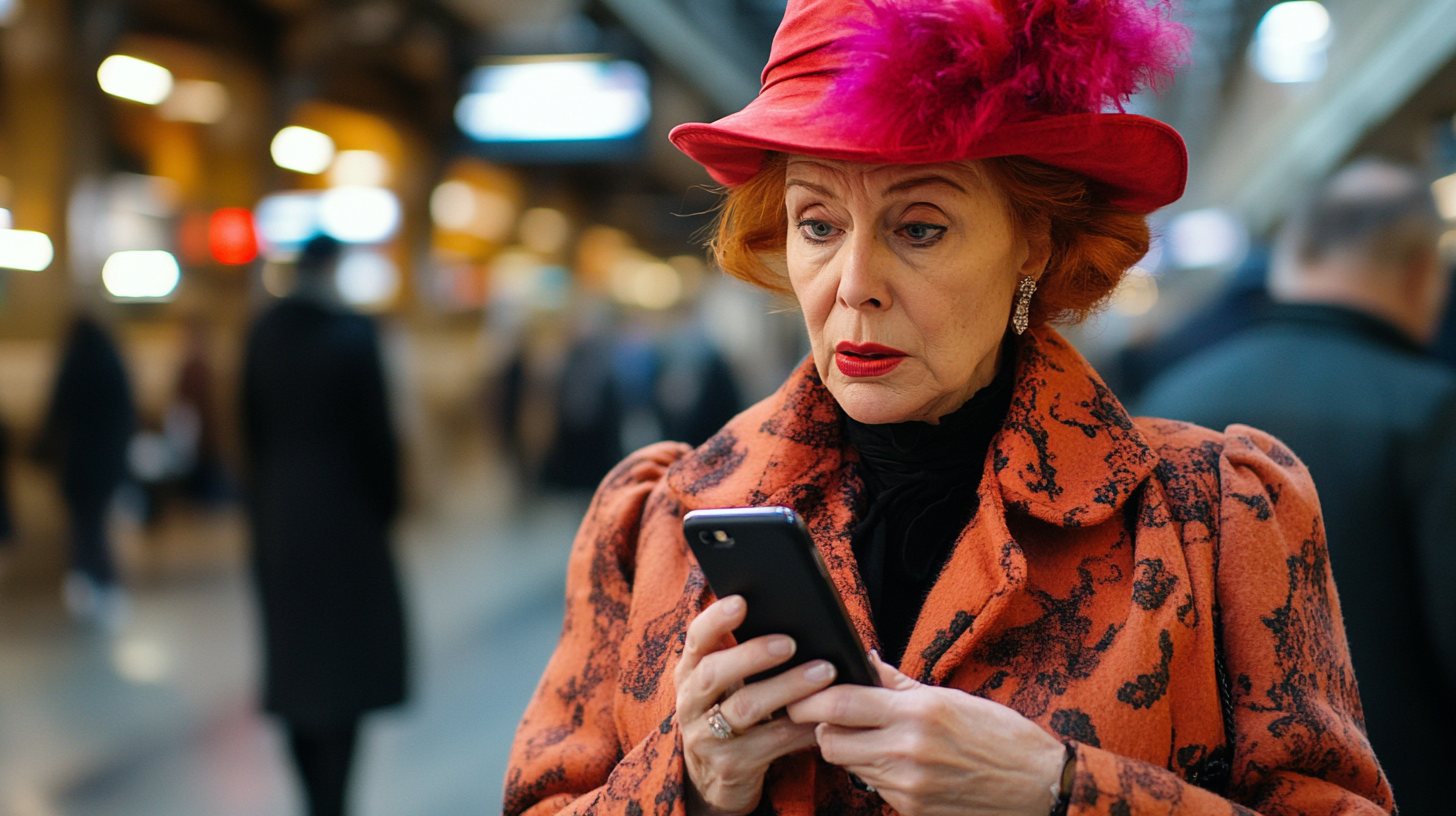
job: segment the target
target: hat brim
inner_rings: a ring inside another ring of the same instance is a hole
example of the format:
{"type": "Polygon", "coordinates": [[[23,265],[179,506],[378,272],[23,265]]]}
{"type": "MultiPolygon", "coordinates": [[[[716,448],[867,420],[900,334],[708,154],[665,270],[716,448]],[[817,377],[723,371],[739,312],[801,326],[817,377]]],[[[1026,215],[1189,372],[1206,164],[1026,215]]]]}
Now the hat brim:
{"type": "Polygon", "coordinates": [[[878,164],[916,164],[1020,156],[1081,173],[1104,186],[1111,205],[1130,212],[1149,213],[1178,200],[1186,186],[1188,166],[1187,151],[1181,136],[1171,126],[1144,116],[1115,113],[1089,113],[1042,117],[1004,125],[960,148],[940,145],[865,145],[823,109],[830,78],[824,75],[820,81],[773,84],[743,110],[710,124],[692,123],[674,127],[669,137],[674,145],[706,168],[715,181],[731,187],[747,182],[757,174],[768,151],[878,164]]]}

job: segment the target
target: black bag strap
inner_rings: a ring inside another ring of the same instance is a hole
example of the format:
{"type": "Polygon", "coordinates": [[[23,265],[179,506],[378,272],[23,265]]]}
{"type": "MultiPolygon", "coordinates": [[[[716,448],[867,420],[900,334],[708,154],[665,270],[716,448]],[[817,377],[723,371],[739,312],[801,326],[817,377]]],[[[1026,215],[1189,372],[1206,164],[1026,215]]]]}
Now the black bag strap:
{"type": "Polygon", "coordinates": [[[1199,785],[1212,792],[1222,795],[1226,793],[1230,779],[1236,735],[1235,714],[1233,700],[1232,679],[1226,663],[1222,621],[1219,606],[1216,600],[1213,606],[1214,648],[1214,665],[1224,732],[1224,744],[1210,754],[1199,785]]]}
{"type": "Polygon", "coordinates": [[[1214,629],[1214,665],[1224,736],[1223,744],[1210,751],[1198,762],[1188,770],[1187,778],[1189,782],[1221,796],[1225,795],[1230,781],[1235,740],[1235,727],[1232,682],[1225,658],[1221,617],[1219,607],[1216,601],[1212,609],[1212,622],[1214,629]]]}

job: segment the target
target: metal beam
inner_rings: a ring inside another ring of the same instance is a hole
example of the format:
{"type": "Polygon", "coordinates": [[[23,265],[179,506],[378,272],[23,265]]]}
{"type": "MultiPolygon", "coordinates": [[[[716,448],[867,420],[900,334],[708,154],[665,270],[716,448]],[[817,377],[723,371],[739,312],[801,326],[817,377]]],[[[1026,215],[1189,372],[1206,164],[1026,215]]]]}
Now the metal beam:
{"type": "Polygon", "coordinates": [[[1211,155],[1194,158],[1197,170],[1188,205],[1228,205],[1243,213],[1253,229],[1260,232],[1273,224],[1308,184],[1324,176],[1340,162],[1370,128],[1387,118],[1456,51],[1456,0],[1349,0],[1328,3],[1336,25],[1336,44],[1330,55],[1331,69],[1322,80],[1308,87],[1275,87],[1250,74],[1228,109],[1211,155]]]}
{"type": "Polygon", "coordinates": [[[755,72],[739,64],[699,30],[677,6],[667,0],[603,0],[605,5],[667,64],[695,86],[723,113],[738,111],[758,94],[759,83],[755,72]]]}

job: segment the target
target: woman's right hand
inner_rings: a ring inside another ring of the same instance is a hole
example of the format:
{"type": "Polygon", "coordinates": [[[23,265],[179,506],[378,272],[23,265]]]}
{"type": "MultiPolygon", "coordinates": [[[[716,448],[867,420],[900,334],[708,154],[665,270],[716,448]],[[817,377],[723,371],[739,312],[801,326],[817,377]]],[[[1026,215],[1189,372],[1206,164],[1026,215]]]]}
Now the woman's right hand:
{"type": "Polygon", "coordinates": [[[773,713],[828,686],[835,677],[834,666],[824,661],[814,661],[753,684],[743,685],[744,678],[783,663],[793,655],[796,645],[788,635],[767,635],[733,646],[730,633],[744,620],[747,605],[740,596],[728,596],[705,608],[688,627],[684,652],[676,670],[677,711],[689,781],[688,812],[692,816],[740,816],[754,810],[760,801],[765,773],[770,763],[782,756],[815,744],[815,724],[795,724],[786,717],[770,718],[773,713]],[[713,736],[707,718],[715,703],[736,735],[726,740],[713,736]]]}

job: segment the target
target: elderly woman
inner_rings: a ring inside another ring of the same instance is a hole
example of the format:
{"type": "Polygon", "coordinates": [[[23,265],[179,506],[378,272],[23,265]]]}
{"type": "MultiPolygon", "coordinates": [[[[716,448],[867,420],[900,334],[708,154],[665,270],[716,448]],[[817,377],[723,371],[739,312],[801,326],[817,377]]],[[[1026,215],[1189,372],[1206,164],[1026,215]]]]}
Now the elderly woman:
{"type": "Polygon", "coordinates": [[[1149,248],[1145,215],[1181,195],[1187,159],[1180,137],[1164,124],[1106,110],[1177,63],[1184,33],[1140,0],[791,0],[756,101],[715,125],[682,125],[671,138],[729,188],[713,250],[727,272],[798,299],[813,354],[780,390],[695,450],[667,442],[633,454],[603,481],[570,558],[564,634],[518,731],[507,779],[506,813],[699,814],[795,813],[1014,814],[1306,814],[1391,812],[1393,797],[1368,744],[1325,550],[1317,496],[1304,466],[1274,438],[1243,425],[1219,431],[1132,417],[1048,322],[1085,317],[1149,248]],[[693,508],[789,505],[804,518],[866,646],[878,650],[882,688],[833,684],[833,667],[817,661],[751,684],[745,679],[789,659],[797,644],[773,634],[737,644],[731,634],[746,612],[741,597],[713,599],[681,535],[681,517],[693,508]]]}

